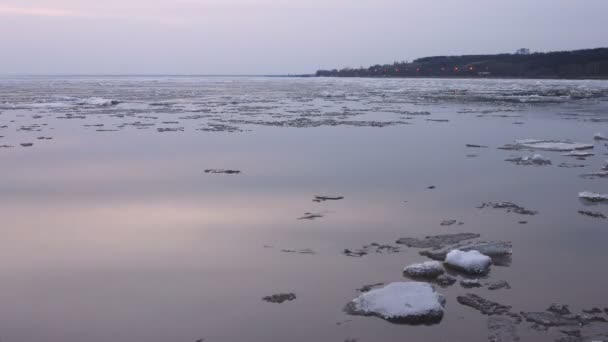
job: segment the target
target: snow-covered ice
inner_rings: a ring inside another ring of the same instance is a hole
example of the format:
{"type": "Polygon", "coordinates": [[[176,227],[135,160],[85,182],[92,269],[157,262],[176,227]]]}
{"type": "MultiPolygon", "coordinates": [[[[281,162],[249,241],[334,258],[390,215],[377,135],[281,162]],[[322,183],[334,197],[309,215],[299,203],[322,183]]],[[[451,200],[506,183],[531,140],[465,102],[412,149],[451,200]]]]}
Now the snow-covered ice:
{"type": "Polygon", "coordinates": [[[516,140],[516,144],[517,146],[535,149],[551,151],[563,151],[563,152],[575,150],[582,150],[593,149],[594,146],[591,144],[580,143],[568,141],[552,140],[525,139],[524,139],[522,140],[516,140]]]}
{"type": "Polygon", "coordinates": [[[580,198],[593,202],[601,202],[608,201],[608,194],[603,194],[587,191],[583,191],[578,194],[579,198],[580,198]]]}
{"type": "Polygon", "coordinates": [[[486,274],[492,262],[490,257],[483,254],[475,250],[468,251],[452,250],[447,255],[445,261],[446,264],[452,267],[467,273],[476,274],[486,274]]]}
{"type": "Polygon", "coordinates": [[[438,293],[432,285],[422,282],[395,282],[387,285],[385,287],[374,289],[361,295],[350,302],[345,309],[347,313],[355,315],[376,316],[390,321],[404,323],[436,323],[442,319],[445,305],[445,298],[442,294],[438,293]]]}
{"type": "Polygon", "coordinates": [[[425,278],[430,279],[435,278],[444,273],[443,265],[438,261],[427,261],[420,263],[412,264],[405,267],[403,271],[405,275],[412,277],[419,278],[425,278]]]}

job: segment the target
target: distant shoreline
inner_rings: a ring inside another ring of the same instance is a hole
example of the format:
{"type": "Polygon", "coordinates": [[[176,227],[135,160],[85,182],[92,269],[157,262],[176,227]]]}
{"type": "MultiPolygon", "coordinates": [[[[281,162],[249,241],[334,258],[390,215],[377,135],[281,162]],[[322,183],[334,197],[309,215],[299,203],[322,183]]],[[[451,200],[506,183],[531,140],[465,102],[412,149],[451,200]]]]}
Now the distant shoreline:
{"type": "Polygon", "coordinates": [[[331,76],[301,75],[295,76],[287,76],[289,77],[296,77],[307,78],[311,77],[316,78],[352,78],[375,79],[491,79],[489,80],[496,79],[529,80],[608,80],[608,76],[588,77],[517,77],[508,77],[490,76],[486,77],[474,76],[331,76]]]}
{"type": "Polygon", "coordinates": [[[359,77],[416,78],[421,77],[430,78],[480,78],[545,79],[608,79],[608,48],[589,49],[540,53],[532,53],[527,49],[521,49],[513,54],[508,53],[487,55],[435,56],[416,59],[412,62],[394,62],[393,64],[375,65],[369,67],[333,69],[329,70],[318,70],[314,76],[345,77],[359,77]]]}

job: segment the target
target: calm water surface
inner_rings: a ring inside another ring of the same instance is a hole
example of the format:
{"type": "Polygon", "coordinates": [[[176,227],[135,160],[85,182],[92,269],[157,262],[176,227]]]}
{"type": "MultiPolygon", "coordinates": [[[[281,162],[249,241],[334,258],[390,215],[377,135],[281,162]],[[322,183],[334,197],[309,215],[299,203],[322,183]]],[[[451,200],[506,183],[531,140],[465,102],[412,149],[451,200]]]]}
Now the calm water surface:
{"type": "MultiPolygon", "coordinates": [[[[589,206],[578,199],[577,192],[587,190],[608,194],[608,179],[585,179],[579,175],[600,170],[607,158],[608,147],[595,141],[594,156],[581,161],[557,152],[540,152],[553,161],[551,166],[522,166],[504,161],[509,157],[529,155],[534,152],[496,149],[519,138],[566,139],[593,144],[593,133],[608,135],[608,81],[305,79],[275,78],[90,78],[7,78],[0,80],[0,146],[0,172],[0,260],[0,337],[3,342],[140,341],[303,341],[442,341],[487,341],[486,316],[456,302],[456,296],[471,292],[513,307],[513,311],[541,311],[554,302],[569,304],[573,310],[608,306],[606,264],[607,257],[608,221],[578,214],[578,209],[608,213],[608,205],[589,206]],[[457,284],[439,291],[447,296],[446,312],[441,324],[430,326],[398,326],[376,318],[347,316],[342,309],[362,285],[404,280],[401,270],[408,264],[425,260],[416,249],[402,248],[401,253],[348,257],[341,253],[346,248],[355,249],[372,242],[394,244],[395,239],[456,232],[478,232],[484,240],[513,241],[513,263],[508,267],[493,266],[487,281],[508,280],[512,290],[464,289],[457,284]],[[485,201],[511,201],[540,213],[532,217],[477,207],[485,201]],[[261,297],[281,292],[296,292],[297,300],[280,304],[265,303],[261,297]],[[238,169],[241,175],[204,174],[210,168],[238,169]],[[342,195],[342,201],[312,202],[313,195],[342,195]],[[322,213],[317,220],[298,220],[305,212],[322,213]],[[315,254],[284,253],[283,249],[312,249],[315,254]],[[447,218],[462,221],[464,225],[440,226],[447,218]],[[557,167],[562,163],[586,165],[580,168],[557,167]],[[488,145],[483,149],[466,148],[465,144],[488,145]]],[[[518,327],[523,341],[552,341],[559,335],[556,329],[542,334],[523,323],[518,327]]]]}

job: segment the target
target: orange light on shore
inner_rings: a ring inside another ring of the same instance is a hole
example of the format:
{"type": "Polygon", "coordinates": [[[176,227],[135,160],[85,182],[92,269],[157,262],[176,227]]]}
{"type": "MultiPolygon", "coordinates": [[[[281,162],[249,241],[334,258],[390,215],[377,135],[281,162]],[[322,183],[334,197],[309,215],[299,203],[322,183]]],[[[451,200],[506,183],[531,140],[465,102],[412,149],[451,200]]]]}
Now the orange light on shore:
{"type": "Polygon", "coordinates": [[[459,71],[459,67],[454,67],[454,71],[459,71]]]}

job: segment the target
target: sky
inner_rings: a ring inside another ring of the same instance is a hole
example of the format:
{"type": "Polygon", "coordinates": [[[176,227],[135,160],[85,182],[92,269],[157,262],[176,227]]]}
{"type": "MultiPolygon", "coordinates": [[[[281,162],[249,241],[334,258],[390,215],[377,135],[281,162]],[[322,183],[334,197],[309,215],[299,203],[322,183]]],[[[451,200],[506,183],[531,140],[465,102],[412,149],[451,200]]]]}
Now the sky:
{"type": "Polygon", "coordinates": [[[511,52],[524,47],[536,52],[608,46],[608,31],[606,21],[608,0],[321,0],[0,0],[0,74],[281,74],[312,73],[318,69],[366,66],[414,59],[423,56],[511,52]]]}

